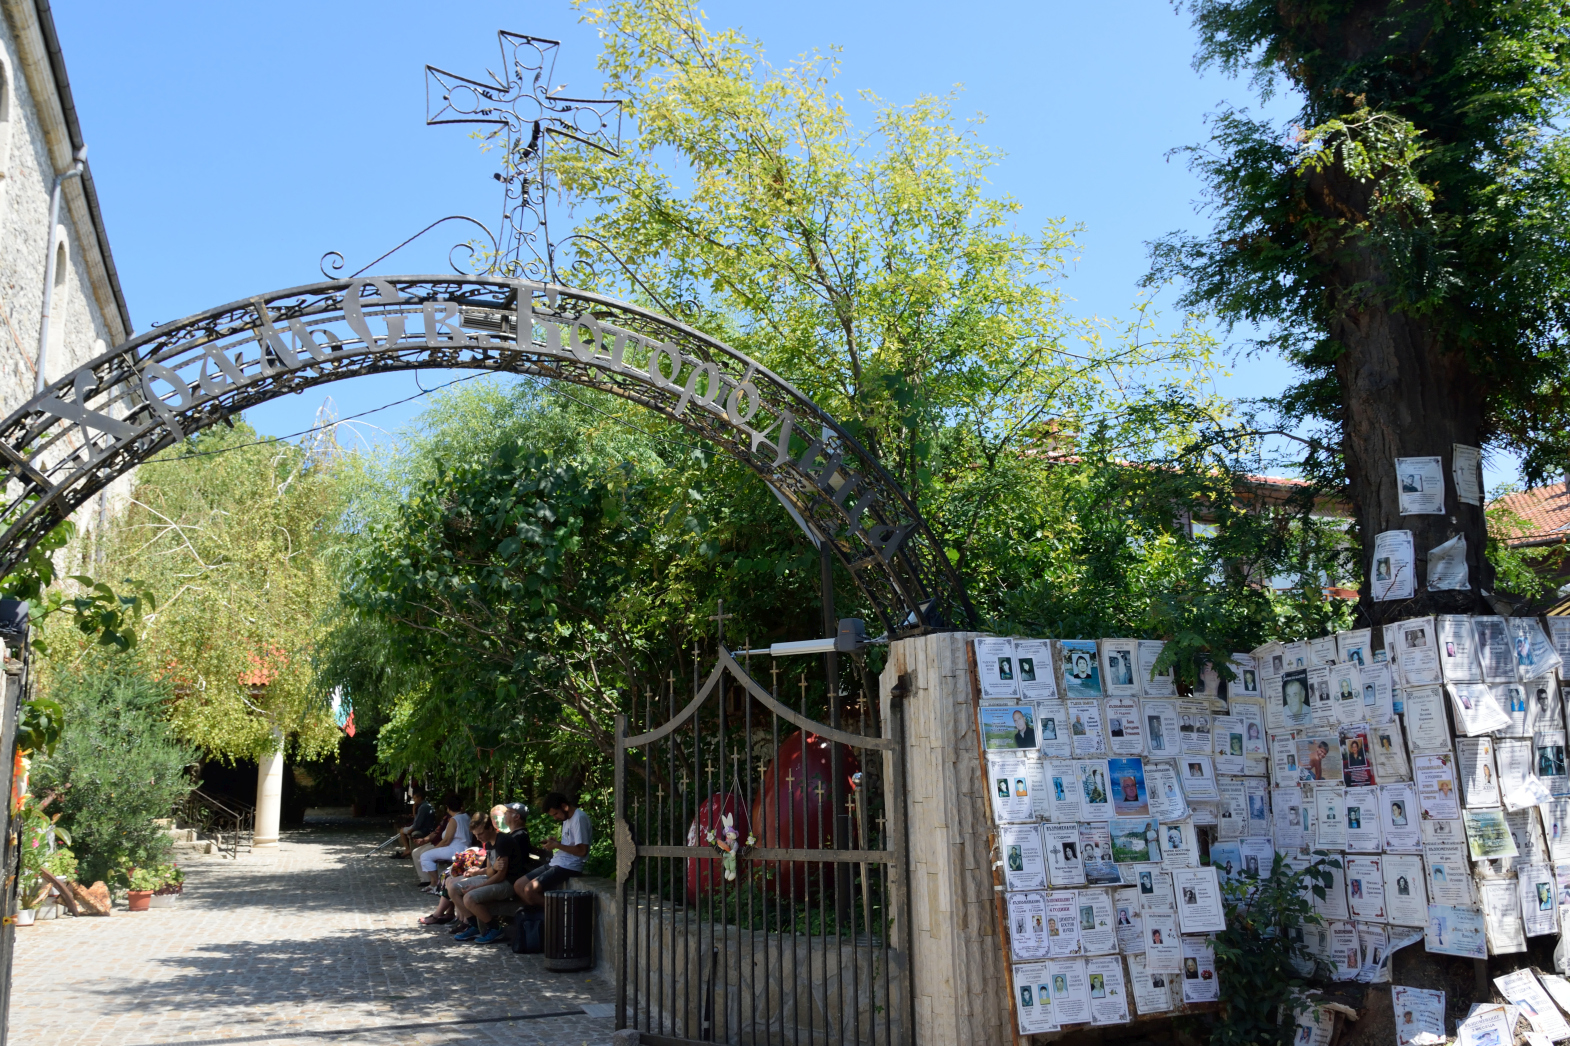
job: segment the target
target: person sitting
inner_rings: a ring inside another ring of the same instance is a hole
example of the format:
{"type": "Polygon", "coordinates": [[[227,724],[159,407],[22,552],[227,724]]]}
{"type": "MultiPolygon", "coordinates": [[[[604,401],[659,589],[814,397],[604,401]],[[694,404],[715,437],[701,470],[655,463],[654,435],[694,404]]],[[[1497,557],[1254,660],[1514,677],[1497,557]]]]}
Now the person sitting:
{"type": "Polygon", "coordinates": [[[437,824],[434,812],[426,799],[426,794],[423,786],[414,783],[411,787],[411,795],[415,808],[411,824],[398,828],[398,835],[403,850],[390,855],[393,859],[410,859],[416,844],[415,840],[422,840],[433,832],[437,824]]]}
{"type": "Polygon", "coordinates": [[[514,884],[524,874],[529,851],[527,834],[523,827],[523,817],[517,810],[503,806],[492,813],[500,813],[506,832],[494,834],[486,874],[482,882],[471,877],[455,884],[450,891],[455,909],[472,923],[472,928],[454,935],[456,940],[488,944],[500,941],[504,935],[500,925],[491,917],[488,905],[512,900],[515,894],[514,884]]]}
{"type": "Polygon", "coordinates": [[[556,889],[573,877],[581,875],[592,838],[592,831],[587,814],[558,791],[545,796],[541,804],[549,815],[562,826],[559,840],[545,840],[539,849],[551,854],[550,863],[528,872],[515,883],[515,894],[526,907],[542,906],[545,891],[556,889]]]}
{"type": "Polygon", "coordinates": [[[435,912],[418,920],[421,926],[444,925],[458,920],[460,924],[453,929],[454,934],[470,926],[467,913],[457,903],[463,884],[476,885],[485,881],[487,874],[487,860],[493,849],[496,833],[495,825],[487,814],[477,814],[471,819],[470,828],[476,844],[454,855],[437,892],[440,896],[435,912]]]}
{"type": "Polygon", "coordinates": [[[455,791],[445,797],[444,804],[449,816],[447,828],[436,845],[425,851],[418,859],[418,870],[429,881],[424,891],[435,894],[439,878],[438,862],[451,859],[454,855],[472,845],[472,838],[469,826],[469,815],[464,811],[462,798],[455,791]]]}
{"type": "Polygon", "coordinates": [[[431,833],[423,838],[411,839],[412,843],[416,844],[411,852],[411,856],[417,875],[416,885],[423,887],[427,884],[425,878],[419,874],[418,863],[423,854],[436,847],[446,833],[451,817],[444,811],[431,833]]]}

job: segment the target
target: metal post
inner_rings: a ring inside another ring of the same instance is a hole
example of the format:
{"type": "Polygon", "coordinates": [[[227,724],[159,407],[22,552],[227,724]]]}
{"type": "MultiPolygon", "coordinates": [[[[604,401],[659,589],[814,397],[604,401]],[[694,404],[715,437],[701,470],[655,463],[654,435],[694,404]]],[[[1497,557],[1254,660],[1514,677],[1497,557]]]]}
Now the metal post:
{"type": "Polygon", "coordinates": [[[625,847],[631,843],[630,833],[626,832],[626,807],[625,740],[627,733],[627,716],[618,713],[615,720],[614,811],[613,832],[618,846],[616,887],[618,912],[616,940],[612,944],[616,973],[615,1030],[627,1028],[626,1010],[627,998],[626,986],[628,925],[629,913],[627,872],[633,867],[632,854],[625,853],[625,847]]]}
{"type": "Polygon", "coordinates": [[[0,689],[5,698],[0,714],[0,757],[5,768],[5,779],[12,782],[0,800],[0,870],[4,876],[4,891],[0,898],[0,912],[5,917],[0,925],[0,1046],[5,1046],[8,1036],[9,1007],[12,994],[12,970],[15,940],[14,920],[19,905],[21,842],[12,818],[11,791],[14,786],[15,738],[29,677],[30,651],[25,626],[16,636],[6,635],[7,640],[18,645],[21,653],[21,671],[14,676],[0,663],[0,689]]]}
{"type": "Polygon", "coordinates": [[[84,144],[75,155],[72,167],[56,175],[53,181],[47,230],[47,246],[45,274],[39,328],[39,342],[37,354],[35,380],[35,395],[43,392],[46,384],[46,372],[53,289],[56,273],[56,256],[55,231],[57,227],[64,180],[82,175],[88,147],[84,144]]]}
{"type": "MultiPolygon", "coordinates": [[[[847,849],[850,845],[850,814],[845,808],[845,746],[835,741],[831,746],[831,797],[833,846],[837,849],[847,849]]],[[[839,627],[834,604],[833,559],[829,541],[820,541],[820,589],[824,636],[835,636],[839,627]]],[[[840,926],[847,925],[852,916],[852,870],[850,865],[838,862],[834,867],[835,882],[836,916],[840,926]]],[[[830,726],[842,729],[837,653],[832,650],[825,654],[825,671],[830,726]]]]}
{"type": "Polygon", "coordinates": [[[916,1022],[913,975],[910,870],[907,808],[908,783],[906,777],[907,756],[902,703],[907,693],[908,685],[902,677],[890,690],[885,735],[894,741],[891,781],[885,785],[885,800],[895,852],[890,887],[890,899],[899,949],[903,953],[905,997],[902,1015],[906,1023],[905,1041],[914,1041],[916,1022]]]}

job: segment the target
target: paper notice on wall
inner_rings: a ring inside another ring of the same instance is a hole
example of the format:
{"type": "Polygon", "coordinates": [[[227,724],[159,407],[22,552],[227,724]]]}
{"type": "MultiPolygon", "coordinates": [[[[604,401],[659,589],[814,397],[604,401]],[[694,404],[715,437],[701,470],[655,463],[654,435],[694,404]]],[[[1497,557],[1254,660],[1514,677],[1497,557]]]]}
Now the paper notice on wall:
{"type": "Polygon", "coordinates": [[[1416,1046],[1417,1036],[1435,1036],[1440,1043],[1446,1039],[1445,992],[1405,986],[1392,986],[1392,997],[1397,1035],[1397,1046],[1416,1046]]]}
{"type": "Polygon", "coordinates": [[[1067,705],[1074,756],[1107,755],[1108,751],[1102,718],[1102,702],[1098,699],[1070,699],[1067,705]]]}
{"type": "Polygon", "coordinates": [[[1158,1013],[1168,1012],[1173,1009],[1174,1001],[1171,984],[1180,979],[1180,971],[1152,970],[1148,968],[1147,955],[1132,955],[1129,962],[1131,985],[1131,992],[1137,1012],[1142,1016],[1158,1013]]]}
{"type": "Polygon", "coordinates": [[[1056,1031],[1061,1029],[1054,1016],[1050,990],[1050,974],[1047,962],[1017,963],[1013,968],[1013,980],[1016,996],[1016,1010],[1020,1033],[1026,1035],[1056,1031]]]}
{"type": "Polygon", "coordinates": [[[1214,867],[1173,870],[1173,881],[1181,927],[1184,934],[1220,932],[1226,929],[1225,918],[1217,871],[1214,867]]]}
{"type": "Polygon", "coordinates": [[[1461,590],[1470,589],[1467,559],[1467,547],[1464,533],[1456,536],[1429,551],[1427,566],[1427,586],[1430,591],[1461,590]]]}
{"type": "Polygon", "coordinates": [[[1375,538],[1373,571],[1371,581],[1372,600],[1385,601],[1411,599],[1415,592],[1414,573],[1415,565],[1413,535],[1408,529],[1380,532],[1375,538]]]}
{"type": "MultiPolygon", "coordinates": [[[[1043,701],[1059,699],[1050,640],[1021,639],[1014,641],[1015,672],[1021,697],[1028,700],[1043,701]]],[[[978,666],[980,662],[980,654],[978,650],[978,666]]]]}
{"type": "Polygon", "coordinates": [[[1035,825],[1003,825],[998,828],[999,846],[1002,854],[1006,886],[1009,891],[1042,890],[1048,886],[1047,872],[1039,827],[1035,825]]]}
{"type": "Polygon", "coordinates": [[[1504,999],[1517,1007],[1536,1031],[1545,1035],[1553,1042],[1570,1037],[1570,1028],[1549,994],[1540,983],[1531,969],[1520,969],[1506,975],[1493,978],[1494,982],[1504,999]]]}
{"type": "Polygon", "coordinates": [[[1517,681],[1513,644],[1506,619],[1496,615],[1479,615],[1472,618],[1479,661],[1484,681],[1490,683],[1504,683],[1517,681]]]}
{"type": "Polygon", "coordinates": [[[1429,952],[1482,959],[1487,959],[1487,941],[1484,914],[1474,909],[1430,904],[1424,946],[1429,952]]]}
{"type": "Polygon", "coordinates": [[[1191,820],[1160,825],[1162,857],[1163,866],[1170,871],[1198,866],[1198,846],[1194,826],[1191,820]]]}
{"type": "Polygon", "coordinates": [[[1145,771],[1150,813],[1163,823],[1181,820],[1188,816],[1188,809],[1175,765],[1163,762],[1150,762],[1145,764],[1145,771]]]}
{"type": "Polygon", "coordinates": [[[1504,811],[1495,809],[1462,811],[1470,856],[1474,861],[1518,856],[1519,850],[1509,828],[1504,811]]]}
{"type": "Polygon", "coordinates": [[[1498,955],[1527,951],[1527,937],[1521,915],[1516,881],[1507,879],[1482,880],[1478,885],[1485,921],[1488,948],[1491,954],[1498,955]]]}
{"type": "Polygon", "coordinates": [[[1013,823],[1034,822],[1037,818],[1033,796],[1042,786],[1043,777],[1041,761],[1032,754],[1001,752],[988,752],[987,757],[990,780],[989,793],[992,799],[995,821],[999,823],[1013,823]]]}
{"type": "Polygon", "coordinates": [[[1425,864],[1428,870],[1427,882],[1430,904],[1466,908],[1473,904],[1471,869],[1464,842],[1431,842],[1425,844],[1425,864]]]}
{"type": "Polygon", "coordinates": [[[1051,885],[1058,888],[1084,885],[1086,881],[1085,870],[1079,850],[1079,826],[1074,823],[1058,824],[1040,825],[1043,846],[1051,885]]]}
{"type": "Polygon", "coordinates": [[[1370,726],[1370,740],[1372,757],[1378,780],[1382,782],[1410,781],[1411,774],[1406,755],[1406,749],[1399,720],[1392,720],[1386,723],[1370,726]]]}
{"type": "Polygon", "coordinates": [[[984,700],[1013,698],[1019,695],[1018,682],[1015,671],[1013,641],[1005,638],[982,638],[973,641],[979,676],[981,696],[984,700]]]}
{"type": "Polygon", "coordinates": [[[1388,852],[1419,853],[1422,848],[1420,825],[1420,815],[1415,786],[1410,782],[1396,782],[1380,786],[1380,817],[1384,848],[1388,852]]]}
{"type": "Polygon", "coordinates": [[[1570,616],[1548,616],[1546,619],[1550,640],[1561,659],[1560,678],[1565,679],[1570,678],[1570,673],[1563,667],[1570,664],[1570,616]]]}
{"type": "Polygon", "coordinates": [[[1063,758],[1072,757],[1072,737],[1069,727],[1066,703],[1058,700],[1042,700],[1034,703],[1038,750],[1044,757],[1063,758]]]}
{"type": "Polygon", "coordinates": [[[1109,746],[1112,755],[1141,755],[1145,750],[1142,719],[1139,699],[1131,697],[1114,697],[1105,700],[1105,713],[1109,746]]]}
{"type": "Polygon", "coordinates": [[[1435,686],[1408,688],[1404,693],[1404,724],[1412,756],[1448,753],[1451,749],[1448,719],[1446,715],[1443,688],[1435,686]]]}
{"type": "Polygon", "coordinates": [[[1071,829],[1074,823],[1082,819],[1077,772],[1074,761],[1066,759],[1048,759],[1045,766],[1045,788],[1051,820],[1055,823],[1068,825],[1071,829]]]}
{"type": "Polygon", "coordinates": [[[1219,981],[1216,974],[1213,948],[1209,936],[1183,936],[1184,959],[1183,982],[1183,999],[1185,1003],[1213,1002],[1220,999],[1219,981]]]}
{"type": "Polygon", "coordinates": [[[1159,758],[1168,758],[1178,754],[1181,747],[1178,705],[1175,701],[1159,699],[1148,699],[1142,702],[1146,748],[1150,755],[1159,758]]]}
{"type": "Polygon", "coordinates": [[[1401,515],[1426,514],[1444,514],[1445,484],[1441,458],[1437,456],[1396,458],[1395,462],[1398,484],[1399,511],[1401,515]]]}
{"type": "Polygon", "coordinates": [[[1308,999],[1309,1007],[1295,1015],[1295,1027],[1291,1039],[1292,1046],[1328,1046],[1334,1027],[1335,1012],[1329,1009],[1315,1006],[1313,999],[1308,999]]]}
{"type": "Polygon", "coordinates": [[[1422,817],[1426,821],[1450,821],[1460,818],[1460,806],[1456,788],[1454,758],[1449,755],[1417,756],[1414,761],[1414,775],[1422,817]]]}
{"type": "Polygon", "coordinates": [[[1142,696],[1149,697],[1176,697],[1175,676],[1170,666],[1159,673],[1155,670],[1165,646],[1164,640],[1140,640],[1137,647],[1138,673],[1142,696]]]}
{"type": "Polygon", "coordinates": [[[1384,854],[1382,858],[1384,875],[1385,901],[1388,912],[1388,920],[1391,924],[1420,927],[1425,923],[1428,903],[1422,859],[1415,855],[1384,854]]]}
{"type": "Polygon", "coordinates": [[[1527,937],[1557,934],[1559,930],[1554,869],[1546,865],[1534,865],[1518,869],[1518,892],[1522,919],[1527,937]]]}
{"type": "Polygon", "coordinates": [[[1383,835],[1379,813],[1379,788],[1370,786],[1346,788],[1345,811],[1347,826],[1347,850],[1364,853],[1380,853],[1382,849],[1383,835]]]}
{"type": "Polygon", "coordinates": [[[1364,856],[1348,856],[1345,861],[1348,904],[1351,917],[1360,921],[1385,922],[1387,918],[1384,894],[1383,856],[1368,855],[1364,856]]]}
{"type": "Polygon", "coordinates": [[[1102,639],[1100,645],[1103,693],[1109,697],[1136,697],[1140,692],[1140,683],[1137,672],[1138,650],[1138,641],[1133,639],[1102,639]]]}
{"type": "MultiPolygon", "coordinates": [[[[1482,684],[1446,684],[1445,688],[1450,694],[1458,733],[1472,737],[1496,731],[1508,730],[1511,726],[1511,718],[1494,694],[1495,688],[1482,684]]],[[[1524,700],[1512,697],[1511,704],[1519,703],[1524,717],[1524,700]]]]}
{"type": "Polygon", "coordinates": [[[1403,620],[1385,628],[1387,654],[1398,664],[1403,686],[1412,687],[1439,684],[1442,680],[1437,637],[1433,617],[1422,617],[1403,620]]]}
{"type": "Polygon", "coordinates": [[[1506,1046],[1513,1041],[1513,1031],[1516,1021],[1512,1007],[1492,1005],[1475,1006],[1470,1015],[1457,1026],[1456,1046],[1506,1046]]]}
{"type": "Polygon", "coordinates": [[[1119,889],[1114,892],[1114,903],[1118,946],[1118,950],[1126,954],[1135,954],[1144,951],[1143,913],[1140,907],[1138,887],[1130,886],[1119,889]]]}
{"type": "MultiPolygon", "coordinates": [[[[1481,683],[1483,679],[1477,656],[1472,616],[1467,615],[1437,615],[1436,622],[1439,644],[1439,656],[1445,681],[1453,683],[1481,683]]],[[[1429,576],[1432,582],[1432,559],[1429,576]]]]}
{"type": "Polygon", "coordinates": [[[1462,503],[1480,506],[1483,504],[1484,491],[1481,464],[1482,453],[1480,448],[1459,444],[1452,444],[1452,474],[1458,501],[1462,503]]]}
{"type": "Polygon", "coordinates": [[[1087,955],[1099,955],[1117,952],[1117,932],[1114,909],[1108,891],[1103,889],[1078,890],[1077,901],[1078,928],[1083,953],[1087,955]]]}
{"type": "Polygon", "coordinates": [[[1087,959],[1086,968],[1090,998],[1092,1024],[1099,1025],[1127,1023],[1130,1019],[1126,987],[1124,981],[1122,961],[1116,954],[1102,958],[1087,959]]]}
{"type": "Polygon", "coordinates": [[[1047,958],[1049,942],[1048,937],[1046,895],[1039,892],[1007,893],[1008,924],[1011,953],[1014,959],[1024,961],[1047,958]]]}
{"type": "Polygon", "coordinates": [[[1471,808],[1497,807],[1501,804],[1494,755],[1494,739],[1486,737],[1467,737],[1458,739],[1458,759],[1464,806],[1471,808]]]}
{"type": "Polygon", "coordinates": [[[1048,962],[1048,969],[1050,973],[1054,1015],[1060,1025],[1089,1022],[1091,1011],[1085,960],[1081,959],[1062,959],[1048,962]]]}

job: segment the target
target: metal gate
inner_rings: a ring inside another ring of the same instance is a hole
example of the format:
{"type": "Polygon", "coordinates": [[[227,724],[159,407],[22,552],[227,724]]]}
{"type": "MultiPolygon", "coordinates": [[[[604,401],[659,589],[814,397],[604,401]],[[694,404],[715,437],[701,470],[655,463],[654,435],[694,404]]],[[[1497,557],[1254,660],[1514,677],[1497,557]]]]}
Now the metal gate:
{"type": "MultiPolygon", "coordinates": [[[[615,777],[618,914],[616,1028],[637,1028],[644,1043],[889,1044],[910,1042],[909,933],[902,720],[897,697],[876,724],[872,709],[862,709],[858,733],[808,718],[805,686],[797,710],[763,686],[722,646],[712,672],[678,712],[674,679],[669,692],[636,711],[643,732],[629,737],[627,716],[618,716],[615,777]]],[[[830,696],[830,719],[841,720],[837,698],[830,696]]]]}

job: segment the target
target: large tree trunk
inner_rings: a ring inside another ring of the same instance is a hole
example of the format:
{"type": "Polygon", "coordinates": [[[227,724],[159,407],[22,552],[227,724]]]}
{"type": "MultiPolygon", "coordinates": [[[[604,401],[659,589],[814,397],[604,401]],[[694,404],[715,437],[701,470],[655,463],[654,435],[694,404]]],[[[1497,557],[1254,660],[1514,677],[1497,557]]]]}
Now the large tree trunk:
{"type": "MultiPolygon", "coordinates": [[[[1342,299],[1329,333],[1342,350],[1335,367],[1343,401],[1343,449],[1349,498],[1355,513],[1362,552],[1362,607],[1365,622],[1376,625],[1434,613],[1492,613],[1480,591],[1493,591],[1493,569],[1485,557],[1486,531],[1483,507],[1459,502],[1454,484],[1453,445],[1480,446],[1483,390],[1460,354],[1445,349],[1441,333],[1421,317],[1391,310],[1379,292],[1388,280],[1385,263],[1370,249],[1339,244],[1336,270],[1342,299]],[[1373,602],[1371,584],[1376,535],[1391,530],[1412,531],[1415,561],[1414,597],[1408,600],[1373,602]],[[1440,456],[1445,484],[1445,514],[1401,515],[1395,458],[1440,456]],[[1467,591],[1428,591],[1427,553],[1458,534],[1465,535],[1470,587],[1467,591]]],[[[1368,187],[1334,171],[1310,179],[1316,204],[1327,210],[1362,212],[1368,187]]]]}

